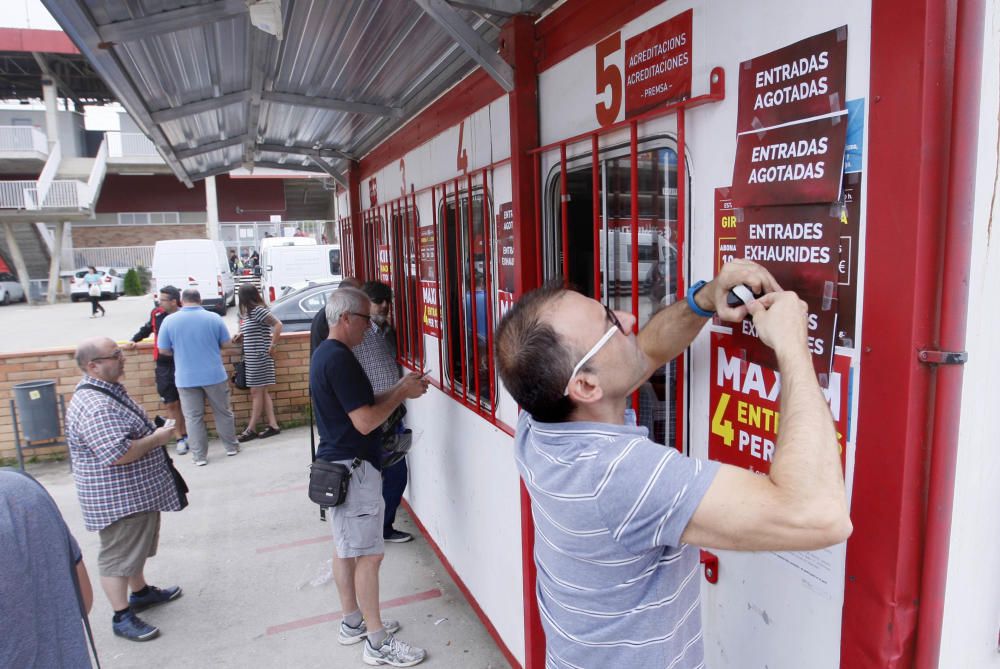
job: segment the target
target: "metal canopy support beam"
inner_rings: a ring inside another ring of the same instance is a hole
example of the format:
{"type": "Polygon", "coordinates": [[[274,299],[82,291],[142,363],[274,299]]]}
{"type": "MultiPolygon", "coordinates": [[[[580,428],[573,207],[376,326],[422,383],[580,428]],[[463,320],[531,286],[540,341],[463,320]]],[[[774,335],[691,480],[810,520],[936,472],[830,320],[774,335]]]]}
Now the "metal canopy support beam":
{"type": "Polygon", "coordinates": [[[204,179],[212,176],[216,176],[227,173],[237,168],[242,166],[242,160],[238,160],[216,167],[210,169],[203,172],[190,174],[192,180],[204,179]]]}
{"type": "Polygon", "coordinates": [[[256,146],[256,151],[266,152],[283,153],[295,155],[304,155],[316,158],[338,158],[346,160],[354,160],[353,157],[339,150],[331,148],[315,148],[296,146],[288,146],[276,144],[261,144],[256,146]]]}
{"type": "Polygon", "coordinates": [[[295,106],[313,107],[332,110],[378,116],[385,116],[397,118],[403,118],[403,109],[382,105],[360,102],[356,102],[331,98],[325,98],[278,92],[265,92],[261,98],[265,101],[295,106]]]}
{"type": "Polygon", "coordinates": [[[254,165],[260,167],[268,167],[276,169],[299,171],[303,171],[313,173],[318,173],[325,170],[323,170],[299,163],[282,163],[274,161],[254,161],[254,165]]]}
{"type": "Polygon", "coordinates": [[[175,152],[178,159],[182,160],[190,158],[210,152],[242,144],[246,140],[246,135],[242,134],[226,139],[200,145],[194,148],[182,150],[178,150],[175,152]]]}
{"type": "Polygon", "coordinates": [[[96,27],[101,42],[110,43],[120,43],[140,39],[145,37],[179,31],[242,15],[249,11],[245,0],[219,0],[213,3],[190,6],[96,27]]]}
{"type": "Polygon", "coordinates": [[[450,5],[444,0],[415,0],[420,7],[481,67],[508,93],[514,89],[514,70],[500,57],[495,48],[483,39],[472,27],[468,25],[455,8],[450,5]]]}
{"type": "Polygon", "coordinates": [[[152,112],[151,117],[155,124],[159,124],[180,119],[192,115],[216,110],[229,105],[246,103],[250,96],[250,90],[243,90],[217,97],[209,98],[185,104],[181,106],[152,112]]]}
{"type": "Polygon", "coordinates": [[[318,157],[311,157],[312,162],[330,176],[337,183],[346,188],[347,186],[347,182],[345,176],[340,172],[336,170],[323,159],[318,157]]]}
{"type": "Polygon", "coordinates": [[[251,53],[250,64],[251,88],[246,112],[247,124],[246,129],[247,137],[244,143],[244,161],[251,162],[253,158],[254,144],[258,141],[262,96],[265,84],[267,62],[272,42],[269,35],[254,29],[249,36],[251,53]]]}
{"type": "Polygon", "coordinates": [[[448,3],[454,7],[501,16],[508,17],[528,12],[527,3],[523,0],[448,0],[448,3]]]}

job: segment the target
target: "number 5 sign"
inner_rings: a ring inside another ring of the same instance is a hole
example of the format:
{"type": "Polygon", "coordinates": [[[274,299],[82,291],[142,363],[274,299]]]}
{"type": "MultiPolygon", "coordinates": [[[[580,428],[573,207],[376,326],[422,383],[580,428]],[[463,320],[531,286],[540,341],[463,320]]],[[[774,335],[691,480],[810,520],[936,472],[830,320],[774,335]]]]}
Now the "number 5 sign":
{"type": "Polygon", "coordinates": [[[597,123],[602,127],[613,124],[620,114],[623,100],[625,104],[625,117],[629,118],[650,110],[661,104],[679,100],[691,96],[692,46],[692,22],[693,10],[688,10],[625,41],[624,74],[617,64],[617,54],[621,49],[621,32],[616,32],[598,43],[595,48],[595,69],[596,95],[605,97],[594,105],[597,123]]]}

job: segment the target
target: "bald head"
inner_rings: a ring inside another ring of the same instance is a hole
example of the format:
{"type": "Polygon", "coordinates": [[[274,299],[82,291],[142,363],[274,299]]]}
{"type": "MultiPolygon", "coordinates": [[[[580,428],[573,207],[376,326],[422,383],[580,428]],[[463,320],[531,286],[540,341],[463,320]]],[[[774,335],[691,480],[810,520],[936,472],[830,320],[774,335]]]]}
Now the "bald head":
{"type": "Polygon", "coordinates": [[[361,289],[363,284],[357,279],[353,277],[344,277],[339,284],[339,288],[350,288],[361,289]]]}
{"type": "Polygon", "coordinates": [[[87,371],[87,365],[96,358],[106,354],[107,349],[114,349],[115,345],[114,341],[107,337],[95,337],[87,340],[80,343],[77,348],[74,357],[79,368],[83,371],[87,371]]]}

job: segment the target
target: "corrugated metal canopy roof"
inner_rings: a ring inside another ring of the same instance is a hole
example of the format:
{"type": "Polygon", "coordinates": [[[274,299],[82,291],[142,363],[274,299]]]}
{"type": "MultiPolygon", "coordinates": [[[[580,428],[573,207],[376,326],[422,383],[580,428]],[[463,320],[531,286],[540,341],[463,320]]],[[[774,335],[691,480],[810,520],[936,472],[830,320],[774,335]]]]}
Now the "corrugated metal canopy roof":
{"type": "Polygon", "coordinates": [[[252,10],[244,0],[42,0],[142,129],[149,135],[178,177],[187,183],[250,163],[327,173],[341,181],[347,160],[358,159],[479,65],[509,90],[510,69],[498,56],[499,23],[515,13],[541,13],[557,0],[251,0],[252,10]],[[255,27],[257,14],[280,6],[282,40],[255,27]]]}

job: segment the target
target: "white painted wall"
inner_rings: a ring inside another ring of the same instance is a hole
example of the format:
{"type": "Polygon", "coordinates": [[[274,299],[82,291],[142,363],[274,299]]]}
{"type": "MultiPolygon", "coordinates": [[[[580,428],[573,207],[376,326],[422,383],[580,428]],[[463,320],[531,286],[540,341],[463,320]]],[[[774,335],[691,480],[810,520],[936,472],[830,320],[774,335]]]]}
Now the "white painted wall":
{"type": "Polygon", "coordinates": [[[410,479],[405,497],[514,656],[523,664],[524,658],[519,480],[512,453],[512,441],[510,437],[432,387],[422,399],[408,402],[407,423],[420,433],[409,457],[410,479]]]}
{"type": "Polygon", "coordinates": [[[965,368],[953,517],[940,659],[940,667],[1000,667],[1000,521],[996,518],[1000,505],[1000,426],[997,422],[997,376],[1000,360],[996,334],[1000,326],[996,295],[1000,282],[1000,140],[997,132],[1000,106],[1000,2],[993,0],[986,9],[980,130],[968,320],[967,346],[969,361],[965,368]]]}

